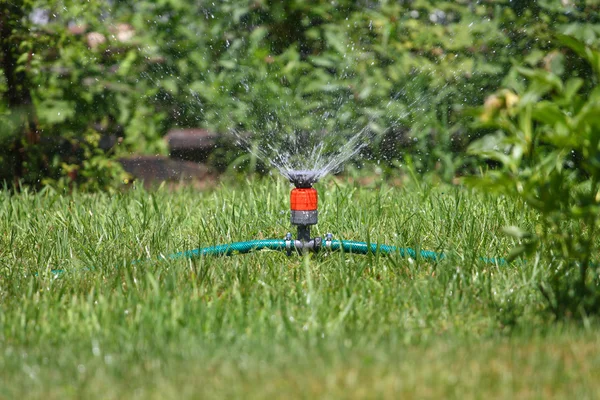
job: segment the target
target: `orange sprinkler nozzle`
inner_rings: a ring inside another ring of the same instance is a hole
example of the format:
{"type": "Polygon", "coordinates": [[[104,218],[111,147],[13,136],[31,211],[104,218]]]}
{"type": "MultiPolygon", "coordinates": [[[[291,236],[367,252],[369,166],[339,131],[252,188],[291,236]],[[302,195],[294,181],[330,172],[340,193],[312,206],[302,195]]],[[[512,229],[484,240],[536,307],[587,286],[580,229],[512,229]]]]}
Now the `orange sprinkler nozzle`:
{"type": "Polygon", "coordinates": [[[316,189],[312,188],[296,188],[291,191],[290,198],[290,207],[292,211],[313,211],[317,210],[318,202],[318,194],[316,189]]]}

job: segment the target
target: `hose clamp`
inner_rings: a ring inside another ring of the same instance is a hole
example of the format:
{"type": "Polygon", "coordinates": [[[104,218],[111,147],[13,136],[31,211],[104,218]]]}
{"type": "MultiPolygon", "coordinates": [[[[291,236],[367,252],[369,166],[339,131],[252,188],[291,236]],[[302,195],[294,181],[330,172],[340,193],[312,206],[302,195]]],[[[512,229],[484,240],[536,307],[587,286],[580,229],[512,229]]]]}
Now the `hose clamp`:
{"type": "Polygon", "coordinates": [[[317,251],[318,253],[322,246],[322,238],[320,237],[316,237],[311,241],[313,242],[313,246],[312,251],[316,253],[317,251]]]}
{"type": "Polygon", "coordinates": [[[331,247],[333,236],[331,233],[327,233],[325,236],[325,245],[326,249],[331,250],[331,247]]]}

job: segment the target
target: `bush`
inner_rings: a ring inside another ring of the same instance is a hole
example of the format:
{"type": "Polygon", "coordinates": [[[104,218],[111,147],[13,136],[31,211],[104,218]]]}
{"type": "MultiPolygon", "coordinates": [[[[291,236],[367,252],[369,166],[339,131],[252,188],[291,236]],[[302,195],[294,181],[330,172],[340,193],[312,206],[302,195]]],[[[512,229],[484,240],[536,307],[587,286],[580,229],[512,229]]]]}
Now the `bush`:
{"type": "MultiPolygon", "coordinates": [[[[589,21],[581,34],[590,41],[597,32],[589,15],[597,15],[598,7],[589,2],[579,2],[577,6],[540,2],[531,7],[525,1],[451,2],[434,1],[372,2],[341,0],[335,2],[247,0],[185,2],[181,0],[124,2],[57,0],[26,0],[0,4],[3,50],[0,54],[0,114],[10,122],[2,127],[3,149],[0,153],[0,179],[82,185],[105,188],[124,178],[116,163],[106,163],[103,143],[116,142],[109,157],[134,152],[155,154],[167,152],[162,138],[170,127],[205,127],[222,133],[235,129],[267,136],[272,132],[263,128],[275,122],[304,130],[343,128],[347,132],[366,125],[377,134],[368,154],[393,168],[408,155],[416,170],[444,169],[450,177],[461,164],[461,151],[482,131],[470,129],[462,109],[482,103],[487,93],[496,90],[514,62],[535,61],[556,46],[549,39],[556,28],[579,31],[584,21],[589,21]]],[[[212,161],[221,164],[232,163],[239,152],[221,148],[212,161]]]]}
{"type": "Polygon", "coordinates": [[[534,232],[525,232],[513,226],[506,231],[521,241],[521,245],[512,251],[511,257],[540,255],[549,276],[539,287],[556,317],[577,316],[600,313],[600,263],[592,257],[598,254],[598,234],[600,211],[600,82],[600,51],[571,36],[558,35],[558,42],[571,50],[549,53],[544,59],[545,68],[515,68],[507,81],[506,88],[487,98],[480,114],[480,122],[487,127],[494,127],[496,131],[473,143],[470,148],[471,152],[494,162],[498,165],[474,182],[483,189],[522,199],[540,214],[539,224],[534,232]]]}
{"type": "Polygon", "coordinates": [[[94,16],[103,11],[98,2],[81,6],[74,2],[52,1],[22,1],[0,3],[0,23],[2,31],[0,90],[6,97],[0,104],[0,115],[10,123],[1,126],[0,179],[22,184],[37,185],[51,183],[68,185],[81,184],[91,189],[109,189],[125,176],[118,163],[108,161],[99,146],[103,131],[113,131],[111,117],[115,114],[116,92],[107,88],[103,76],[112,65],[120,62],[121,57],[106,56],[98,52],[90,37],[83,34],[84,24],[100,23],[94,16]]]}

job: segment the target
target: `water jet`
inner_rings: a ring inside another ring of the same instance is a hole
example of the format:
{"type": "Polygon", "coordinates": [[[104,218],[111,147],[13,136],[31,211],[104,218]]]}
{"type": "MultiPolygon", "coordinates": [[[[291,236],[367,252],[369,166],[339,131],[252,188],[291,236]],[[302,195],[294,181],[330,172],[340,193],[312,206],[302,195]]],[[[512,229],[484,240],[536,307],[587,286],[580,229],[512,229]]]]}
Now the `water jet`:
{"type": "MultiPolygon", "coordinates": [[[[419,258],[431,261],[438,261],[444,258],[445,254],[427,250],[415,250],[411,248],[372,243],[334,239],[333,233],[328,233],[323,237],[311,237],[311,227],[318,223],[318,191],[312,186],[329,173],[336,172],[342,164],[358,153],[366,145],[367,127],[350,136],[339,135],[337,139],[344,142],[331,147],[328,152],[324,142],[304,131],[296,131],[291,135],[286,135],[287,148],[277,148],[275,140],[258,147],[249,142],[247,136],[238,135],[238,139],[251,152],[259,158],[275,167],[293,186],[290,192],[290,224],[298,229],[295,239],[290,231],[281,239],[266,239],[232,243],[200,248],[173,254],[166,258],[175,259],[183,257],[190,258],[205,256],[228,256],[266,249],[286,252],[288,256],[310,252],[335,251],[357,254],[379,253],[384,254],[397,254],[403,257],[419,258]]],[[[506,261],[501,258],[482,258],[485,262],[502,264],[506,261]]]]}

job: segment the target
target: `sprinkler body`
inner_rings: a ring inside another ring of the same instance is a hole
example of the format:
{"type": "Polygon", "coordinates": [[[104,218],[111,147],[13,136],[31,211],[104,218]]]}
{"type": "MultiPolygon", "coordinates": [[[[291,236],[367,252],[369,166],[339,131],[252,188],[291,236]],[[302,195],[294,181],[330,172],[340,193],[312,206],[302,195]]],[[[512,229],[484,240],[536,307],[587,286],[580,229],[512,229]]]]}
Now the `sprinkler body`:
{"type": "Polygon", "coordinates": [[[318,193],[312,186],[318,179],[316,173],[312,171],[291,171],[289,174],[291,183],[293,183],[295,187],[290,194],[291,224],[298,227],[297,241],[304,243],[302,246],[293,246],[298,249],[308,249],[315,246],[313,242],[317,239],[310,239],[310,226],[318,224],[318,193]],[[313,245],[309,245],[312,241],[313,245]]]}

